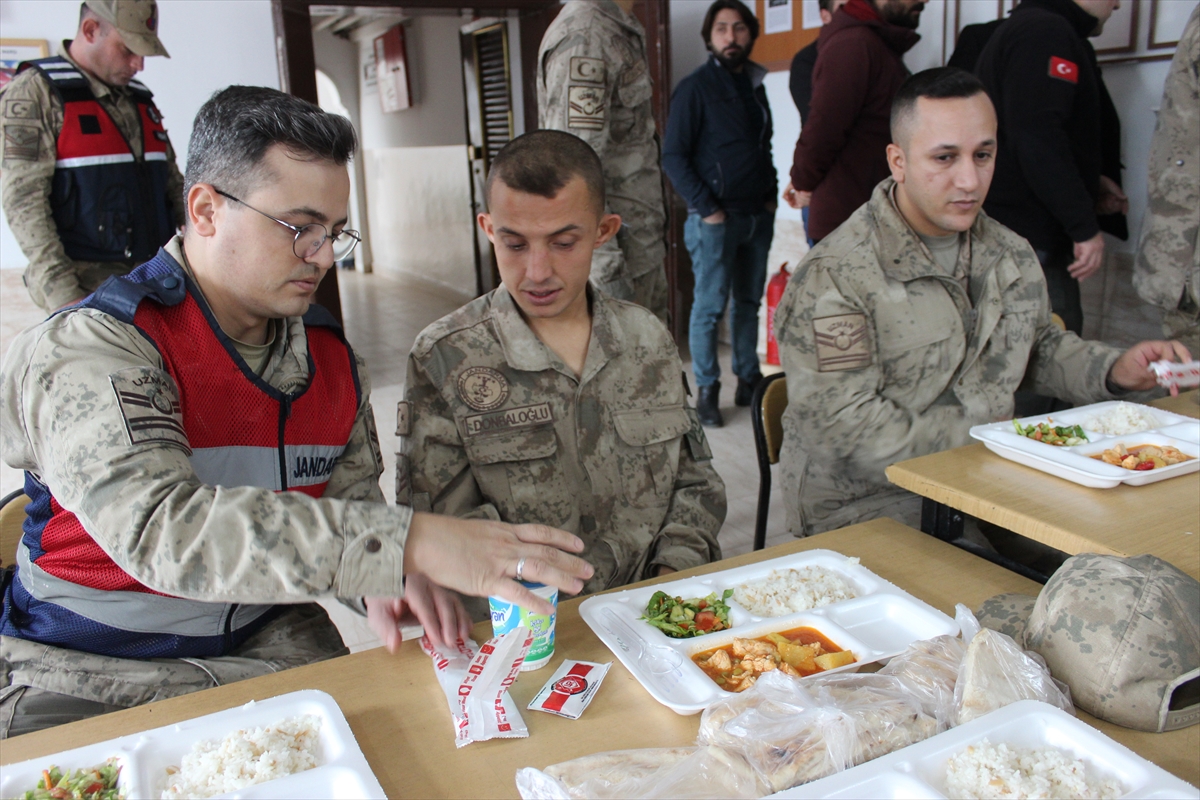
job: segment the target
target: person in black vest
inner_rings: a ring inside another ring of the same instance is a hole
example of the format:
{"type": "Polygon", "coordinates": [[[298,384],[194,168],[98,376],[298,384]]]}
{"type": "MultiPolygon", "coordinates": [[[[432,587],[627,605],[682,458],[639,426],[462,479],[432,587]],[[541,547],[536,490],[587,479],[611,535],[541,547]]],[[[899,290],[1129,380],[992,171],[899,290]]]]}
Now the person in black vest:
{"type": "Polygon", "coordinates": [[[7,221],[29,262],[23,278],[34,302],[47,312],[78,302],[112,275],[125,275],[137,264],[150,259],[184,221],[183,182],[163,120],[148,88],[134,77],[149,56],[170,57],[157,36],[158,12],[155,0],[86,0],[81,7],[78,31],[73,40],[64,41],[57,56],[23,63],[2,94],[3,166],[0,188],[7,221]]]}
{"type": "Polygon", "coordinates": [[[1120,122],[1101,75],[1089,37],[1101,33],[1118,0],[1023,0],[1008,20],[997,28],[980,56],[976,71],[996,106],[999,124],[995,179],[984,207],[988,214],[1032,243],[1045,273],[1052,310],[1062,318],[1068,330],[1080,333],[1084,324],[1078,282],[1096,274],[1103,264],[1104,242],[1101,231],[1127,239],[1125,216],[1129,205],[1120,185],[1120,122]]]}

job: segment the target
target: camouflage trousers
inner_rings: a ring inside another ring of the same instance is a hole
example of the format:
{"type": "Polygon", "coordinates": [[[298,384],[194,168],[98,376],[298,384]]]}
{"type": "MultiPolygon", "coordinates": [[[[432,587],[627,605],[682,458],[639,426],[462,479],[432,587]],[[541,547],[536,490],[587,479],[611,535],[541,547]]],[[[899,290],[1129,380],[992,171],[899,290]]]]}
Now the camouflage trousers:
{"type": "Polygon", "coordinates": [[[1200,308],[1191,296],[1189,289],[1185,291],[1178,307],[1165,312],[1163,320],[1163,332],[1165,338],[1179,340],[1189,351],[1194,359],[1200,358],[1200,308]]]}
{"type": "Polygon", "coordinates": [[[292,606],[227,656],[211,658],[159,659],[124,659],[69,650],[11,637],[0,637],[0,723],[0,739],[57,725],[329,659],[349,652],[325,610],[315,603],[292,606]]]}

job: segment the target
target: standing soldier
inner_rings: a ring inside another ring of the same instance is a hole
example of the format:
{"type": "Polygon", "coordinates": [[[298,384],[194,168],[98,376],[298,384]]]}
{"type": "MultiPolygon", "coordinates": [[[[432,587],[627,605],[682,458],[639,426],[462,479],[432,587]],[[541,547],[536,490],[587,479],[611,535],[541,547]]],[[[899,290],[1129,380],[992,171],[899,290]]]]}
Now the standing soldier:
{"type": "Polygon", "coordinates": [[[1134,283],[1142,300],[1165,309],[1164,336],[1181,340],[1193,354],[1200,353],[1200,222],[1196,209],[1200,208],[1200,8],[1192,13],[1177,47],[1165,85],[1150,157],[1149,182],[1149,205],[1134,273],[1134,283]]]}
{"type": "Polygon", "coordinates": [[[594,252],[591,283],[617,298],[630,300],[648,308],[666,324],[668,295],[664,264],[665,207],[660,166],[660,146],[652,111],[652,88],[649,76],[643,26],[629,13],[634,0],[573,0],[567,3],[545,34],[539,51],[538,86],[539,127],[569,132],[588,142],[600,157],[604,170],[609,211],[621,216],[623,223],[618,235],[594,252]]]}
{"type": "Polygon", "coordinates": [[[0,126],[3,130],[3,168],[0,189],[8,222],[29,262],[23,278],[34,302],[47,312],[78,302],[112,275],[125,275],[137,264],[150,259],[184,221],[182,198],[183,182],[163,121],[147,87],[133,78],[148,56],[170,57],[157,36],[158,14],[155,0],[86,0],[82,5],[76,38],[64,41],[57,56],[20,64],[17,77],[4,89],[0,126]]]}

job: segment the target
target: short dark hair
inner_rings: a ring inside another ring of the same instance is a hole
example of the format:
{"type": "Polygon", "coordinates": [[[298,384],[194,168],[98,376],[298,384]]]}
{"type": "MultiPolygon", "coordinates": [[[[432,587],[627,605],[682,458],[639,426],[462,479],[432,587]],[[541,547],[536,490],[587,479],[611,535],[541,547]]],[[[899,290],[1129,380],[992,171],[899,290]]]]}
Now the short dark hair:
{"type": "Polygon", "coordinates": [[[346,164],[355,151],[358,142],[352,124],[344,117],[328,113],[311,103],[271,88],[247,86],[231,86],[217,92],[202,106],[195,119],[190,140],[185,177],[185,195],[196,183],[209,183],[239,197],[249,193],[263,178],[262,160],[273,145],[283,145],[291,155],[304,160],[330,162],[339,166],[346,164]]]}
{"type": "Polygon", "coordinates": [[[833,0],[818,0],[818,5],[819,9],[832,12],[832,6],[833,0]]]}
{"type": "Polygon", "coordinates": [[[513,190],[553,199],[573,177],[583,178],[599,214],[603,213],[606,202],[603,168],[599,158],[590,145],[575,135],[561,131],[544,129],[530,132],[517,137],[502,148],[491,164],[486,184],[485,195],[490,203],[493,184],[497,179],[513,190]]]}
{"type": "Polygon", "coordinates": [[[754,13],[740,0],[715,0],[708,9],[704,18],[701,31],[702,38],[706,45],[711,44],[711,32],[716,16],[721,10],[730,9],[737,11],[748,28],[750,32],[752,42],[758,38],[759,32],[759,23],[754,13]]]}
{"type": "Polygon", "coordinates": [[[893,142],[898,143],[898,130],[907,123],[914,112],[919,98],[941,99],[958,98],[969,98],[986,91],[982,83],[975,75],[956,67],[938,67],[925,70],[912,75],[901,85],[893,99],[890,120],[890,129],[893,142]]]}

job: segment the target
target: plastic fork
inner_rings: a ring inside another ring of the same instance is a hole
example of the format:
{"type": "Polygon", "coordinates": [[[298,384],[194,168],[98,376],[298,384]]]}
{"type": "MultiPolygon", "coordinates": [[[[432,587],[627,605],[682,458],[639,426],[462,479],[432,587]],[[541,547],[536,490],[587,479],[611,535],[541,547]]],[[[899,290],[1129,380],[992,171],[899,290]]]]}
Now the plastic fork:
{"type": "Polygon", "coordinates": [[[604,609],[604,616],[609,624],[608,629],[610,633],[618,638],[618,642],[627,652],[629,648],[625,641],[634,644],[638,647],[637,662],[653,675],[667,675],[677,670],[683,663],[681,654],[666,645],[648,643],[611,609],[604,609]],[[611,626],[618,628],[615,632],[611,626]]]}

